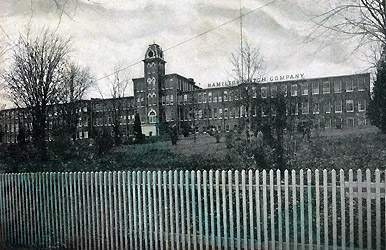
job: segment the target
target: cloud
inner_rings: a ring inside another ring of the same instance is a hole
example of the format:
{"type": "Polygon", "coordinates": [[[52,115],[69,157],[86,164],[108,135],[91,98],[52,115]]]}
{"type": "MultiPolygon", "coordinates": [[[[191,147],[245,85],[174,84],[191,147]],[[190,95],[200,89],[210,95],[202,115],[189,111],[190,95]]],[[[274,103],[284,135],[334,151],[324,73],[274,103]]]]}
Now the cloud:
{"type": "MultiPolygon", "coordinates": [[[[82,65],[89,65],[93,74],[98,78],[112,71],[116,62],[124,61],[128,65],[142,60],[148,45],[154,41],[166,49],[172,47],[239,16],[239,1],[198,0],[185,1],[169,0],[93,0],[68,0],[65,10],[67,14],[63,14],[53,1],[47,0],[15,1],[0,0],[0,9],[5,10],[0,15],[0,23],[12,39],[16,39],[19,33],[25,32],[27,27],[37,30],[47,27],[54,29],[63,37],[71,37],[73,42],[72,58],[82,65]]],[[[317,39],[307,43],[302,43],[308,34],[311,23],[309,18],[310,14],[317,13],[326,4],[309,0],[294,0],[292,1],[279,1],[243,17],[243,27],[244,39],[253,44],[260,46],[272,74],[281,73],[303,72],[313,76],[354,72],[363,66],[363,62],[352,59],[349,41],[337,40],[330,44],[323,50],[318,50],[322,41],[317,39]]],[[[167,72],[175,72],[203,83],[228,79],[231,68],[228,58],[233,51],[240,46],[239,20],[228,24],[180,45],[166,52],[167,72]]],[[[242,0],[243,14],[264,5],[269,1],[242,0]]],[[[139,64],[130,68],[131,76],[142,77],[143,66],[139,64]]]]}

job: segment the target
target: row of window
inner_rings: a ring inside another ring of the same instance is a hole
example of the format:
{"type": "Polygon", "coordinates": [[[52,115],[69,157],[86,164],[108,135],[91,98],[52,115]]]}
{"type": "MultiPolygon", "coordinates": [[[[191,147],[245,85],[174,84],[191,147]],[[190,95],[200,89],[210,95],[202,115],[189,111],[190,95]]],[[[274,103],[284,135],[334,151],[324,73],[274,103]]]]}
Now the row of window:
{"type": "MultiPolygon", "coordinates": [[[[239,90],[230,91],[226,90],[222,90],[218,91],[211,91],[197,94],[197,103],[200,103],[230,101],[241,99],[239,90]]],[[[270,87],[261,87],[261,94],[260,92],[262,98],[268,98],[269,91],[271,97],[276,97],[279,92],[286,96],[288,92],[287,85],[281,85],[277,86],[275,85],[270,87]]],[[[309,95],[309,83],[300,83],[300,91],[301,95],[309,95]]],[[[331,93],[330,82],[323,82],[323,86],[322,93],[327,94],[331,93]]],[[[334,93],[342,93],[342,81],[338,82],[334,82],[334,93]]],[[[319,82],[314,82],[316,83],[312,83],[312,94],[316,95],[320,93],[319,82]]],[[[296,84],[291,85],[290,94],[292,96],[298,96],[298,92],[299,86],[296,84]]],[[[346,82],[346,92],[351,92],[354,90],[353,85],[354,81],[346,82]]],[[[257,88],[254,86],[252,86],[250,92],[252,98],[257,98],[257,88]]],[[[191,97],[185,94],[183,99],[184,103],[192,103],[191,97]]],[[[358,91],[363,91],[366,89],[364,88],[358,88],[358,91]]]]}
{"type": "MultiPolygon", "coordinates": [[[[198,120],[209,118],[209,119],[236,118],[247,116],[245,106],[234,108],[231,107],[227,108],[222,108],[200,109],[193,112],[192,108],[188,111],[187,111],[182,115],[184,120],[190,119],[194,115],[194,119],[200,119],[198,120]]],[[[311,112],[314,114],[319,114],[320,110],[319,103],[313,103],[311,111],[310,106],[308,102],[303,102],[301,103],[296,103],[293,110],[289,110],[289,107],[286,107],[286,114],[297,115],[300,113],[304,114],[308,114],[311,112]]],[[[334,103],[334,110],[332,110],[332,106],[330,101],[324,103],[323,111],[328,114],[332,112],[337,113],[342,113],[342,100],[336,100],[334,103]]],[[[274,116],[276,115],[276,108],[268,106],[263,107],[261,111],[262,116],[266,116],[270,114],[274,116]]],[[[354,100],[346,100],[346,112],[354,112],[354,100]]],[[[366,110],[366,101],[362,99],[357,102],[358,107],[358,111],[363,112],[366,110]]],[[[256,107],[253,107],[251,112],[253,116],[257,116],[257,111],[256,107]]]]}

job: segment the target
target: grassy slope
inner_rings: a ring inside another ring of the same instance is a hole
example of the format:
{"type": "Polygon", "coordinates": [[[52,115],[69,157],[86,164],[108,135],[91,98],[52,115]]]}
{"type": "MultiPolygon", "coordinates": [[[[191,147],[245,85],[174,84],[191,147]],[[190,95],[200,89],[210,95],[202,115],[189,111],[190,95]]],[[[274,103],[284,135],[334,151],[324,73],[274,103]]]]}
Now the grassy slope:
{"type": "MultiPolygon", "coordinates": [[[[8,167],[8,171],[14,172],[39,171],[74,171],[85,170],[89,171],[110,170],[137,170],[182,169],[186,170],[201,169],[217,169],[248,168],[248,166],[242,166],[232,150],[226,148],[225,137],[221,138],[221,142],[217,144],[214,137],[204,134],[199,134],[195,143],[192,136],[185,138],[181,136],[177,144],[172,146],[170,141],[138,145],[123,145],[114,149],[108,154],[102,157],[96,156],[96,150],[85,146],[74,149],[72,153],[57,157],[47,162],[42,162],[30,157],[23,161],[17,162],[18,166],[8,167]]],[[[386,136],[376,131],[372,130],[354,134],[345,134],[330,136],[314,137],[310,143],[306,142],[302,143],[292,160],[291,168],[332,169],[346,169],[371,168],[386,169],[386,136]]]]}

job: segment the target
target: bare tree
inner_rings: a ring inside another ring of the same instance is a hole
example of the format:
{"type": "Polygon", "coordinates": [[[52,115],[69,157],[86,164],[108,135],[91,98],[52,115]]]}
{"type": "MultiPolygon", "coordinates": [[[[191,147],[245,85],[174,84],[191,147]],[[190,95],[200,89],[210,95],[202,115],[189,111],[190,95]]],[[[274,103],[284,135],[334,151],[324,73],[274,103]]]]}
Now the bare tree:
{"type": "Polygon", "coordinates": [[[240,103],[245,107],[245,113],[246,118],[245,120],[247,140],[249,140],[250,133],[252,125],[251,122],[251,107],[256,106],[259,99],[260,100],[259,96],[253,97],[253,93],[251,83],[255,82],[265,74],[266,70],[264,59],[260,50],[260,46],[253,46],[246,42],[243,45],[242,49],[238,50],[231,54],[230,61],[233,67],[234,78],[240,83],[240,87],[241,97],[240,103]]]}
{"type": "Polygon", "coordinates": [[[108,79],[108,85],[112,99],[111,98],[112,111],[111,116],[113,129],[114,139],[115,144],[118,145],[121,143],[120,126],[121,120],[124,115],[124,109],[125,103],[124,97],[127,96],[127,91],[129,84],[130,79],[129,74],[125,71],[120,70],[123,64],[119,63],[115,65],[114,70],[115,73],[110,77],[108,79]]]}
{"type": "Polygon", "coordinates": [[[371,57],[373,63],[377,62],[383,52],[383,49],[386,45],[386,0],[344,0],[342,1],[328,1],[329,9],[322,14],[312,16],[312,20],[316,24],[309,38],[314,39],[318,38],[323,40],[325,42],[330,42],[342,37],[349,38],[353,38],[357,39],[354,50],[366,46],[367,49],[373,52],[371,53],[365,53],[371,57]]]}
{"type": "Polygon", "coordinates": [[[77,111],[79,105],[79,101],[82,100],[85,94],[89,88],[93,86],[95,82],[92,76],[90,75],[89,68],[83,68],[73,63],[69,62],[66,66],[64,74],[63,82],[64,86],[59,96],[59,100],[61,105],[57,106],[60,112],[62,124],[58,124],[57,128],[59,128],[61,134],[66,136],[70,134],[74,141],[76,137],[76,128],[78,124],[79,120],[79,113],[75,111],[77,111]]]}
{"type": "Polygon", "coordinates": [[[231,53],[230,61],[233,67],[233,71],[235,80],[237,80],[241,83],[248,83],[252,82],[261,77],[265,74],[266,68],[264,60],[259,46],[253,46],[247,42],[243,43],[242,52],[241,49],[231,53]]]}
{"type": "Polygon", "coordinates": [[[34,143],[45,153],[46,126],[47,116],[47,106],[59,103],[59,98],[64,88],[65,67],[69,50],[69,40],[64,40],[48,30],[43,30],[40,36],[33,37],[20,35],[18,40],[13,49],[12,62],[11,66],[5,70],[2,76],[7,91],[12,100],[17,107],[25,107],[31,110],[32,120],[32,132],[34,143]]]}

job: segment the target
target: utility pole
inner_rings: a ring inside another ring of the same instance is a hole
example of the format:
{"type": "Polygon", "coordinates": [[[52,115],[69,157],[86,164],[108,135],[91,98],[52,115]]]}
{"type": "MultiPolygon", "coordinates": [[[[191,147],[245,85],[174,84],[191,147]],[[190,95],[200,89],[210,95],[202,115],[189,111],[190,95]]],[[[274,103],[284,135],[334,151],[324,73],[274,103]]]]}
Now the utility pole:
{"type": "Polygon", "coordinates": [[[243,38],[242,21],[242,0],[239,1],[240,5],[240,9],[239,7],[240,13],[240,52],[241,68],[241,82],[240,82],[242,85],[243,81],[243,72],[244,74],[243,69],[243,38]]]}

